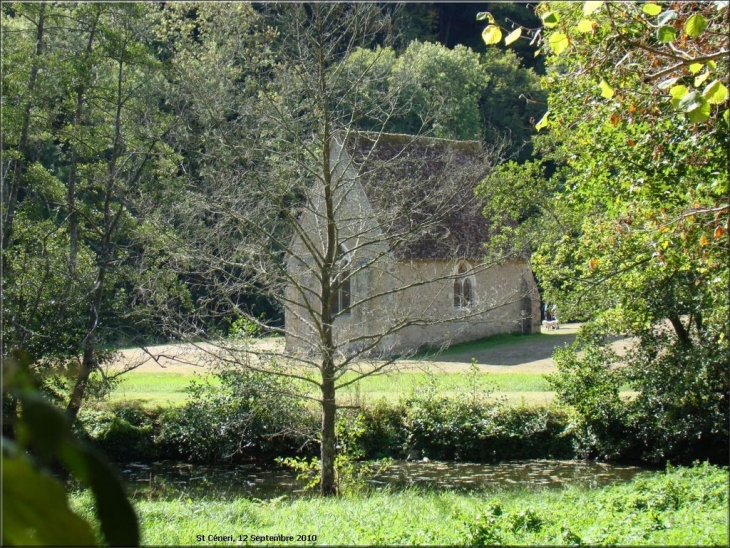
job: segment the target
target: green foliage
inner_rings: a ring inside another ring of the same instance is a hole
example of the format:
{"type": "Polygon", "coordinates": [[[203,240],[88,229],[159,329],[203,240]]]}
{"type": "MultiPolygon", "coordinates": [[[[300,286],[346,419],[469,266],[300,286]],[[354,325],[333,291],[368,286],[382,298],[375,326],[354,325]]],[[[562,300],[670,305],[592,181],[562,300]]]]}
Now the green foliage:
{"type": "Polygon", "coordinates": [[[569,457],[572,453],[570,437],[564,434],[567,418],[561,409],[549,407],[533,407],[526,405],[506,405],[490,398],[491,386],[482,384],[472,371],[473,384],[460,394],[452,398],[441,395],[434,377],[424,386],[402,401],[403,415],[403,429],[408,433],[404,450],[406,455],[426,457],[439,460],[461,460],[475,462],[487,462],[543,457],[562,458],[569,457]]]}
{"type": "Polygon", "coordinates": [[[163,454],[196,462],[224,462],[251,456],[291,454],[312,438],[313,417],[302,404],[300,389],[286,379],[255,371],[231,369],[219,371],[220,387],[207,381],[190,383],[188,402],[183,406],[167,409],[160,417],[160,430],[156,440],[163,454]]]}
{"type": "Polygon", "coordinates": [[[164,66],[157,57],[154,33],[160,11],[151,6],[91,4],[28,6],[17,4],[2,10],[3,33],[13,37],[3,49],[3,134],[9,154],[2,159],[8,185],[3,187],[3,290],[5,350],[21,349],[29,354],[49,390],[65,399],[72,386],[78,387],[69,408],[75,413],[85,397],[102,395],[112,387],[110,382],[95,383],[90,371],[109,362],[113,354],[106,349],[120,341],[160,338],[166,335],[159,325],[167,307],[184,308],[190,304],[187,291],[168,267],[171,254],[161,242],[161,230],[155,227],[156,208],[168,206],[181,189],[175,180],[178,158],[163,139],[178,120],[160,108],[165,102],[164,66]]]}
{"type": "MultiPolygon", "coordinates": [[[[545,98],[536,75],[530,70],[522,68],[514,52],[494,50],[480,55],[461,45],[451,49],[435,43],[412,41],[400,56],[391,48],[358,49],[350,54],[345,67],[350,74],[366,74],[359,85],[342,90],[345,107],[359,128],[379,131],[385,121],[385,130],[395,133],[417,134],[425,132],[441,138],[482,140],[494,144],[509,140],[509,154],[525,159],[529,153],[530,118],[539,115],[545,98]],[[387,121],[379,119],[375,113],[384,110],[384,104],[396,109],[387,121]]],[[[338,104],[342,104],[342,98],[338,96],[338,104]]]]}
{"type": "Polygon", "coordinates": [[[573,407],[576,412],[575,431],[577,453],[585,457],[641,459],[660,463],[670,460],[686,463],[696,459],[712,459],[719,462],[727,462],[728,419],[727,400],[728,381],[724,365],[728,347],[722,342],[704,346],[687,346],[676,342],[667,328],[648,330],[625,356],[620,356],[609,346],[611,329],[595,326],[580,337],[575,345],[556,352],[555,359],[559,372],[548,379],[561,400],[573,407]],[[619,389],[628,389],[636,393],[629,398],[620,398],[619,389]]]}
{"type": "Polygon", "coordinates": [[[728,107],[727,92],[718,82],[727,80],[728,66],[726,25],[727,3],[682,3],[669,10],[660,4],[606,3],[552,3],[539,7],[548,73],[542,82],[549,91],[549,114],[540,125],[549,131],[535,139],[536,163],[528,171],[505,165],[479,189],[495,203],[489,214],[502,205],[516,225],[504,228],[494,242],[498,252],[516,240],[519,249],[533,251],[532,263],[547,300],[558,302],[562,316],[596,322],[580,348],[557,354],[562,380],[555,381],[559,396],[578,410],[583,451],[664,460],[727,455],[727,431],[730,390],[726,373],[728,288],[727,235],[729,224],[727,170],[728,128],[723,119],[728,107]],[[624,357],[617,357],[604,343],[615,335],[635,337],[636,347],[624,357]],[[629,402],[619,400],[617,390],[621,386],[637,393],[629,402]],[[528,182],[512,189],[510,183],[524,173],[528,182]],[[642,58],[638,64],[624,63],[628,58],[642,58]]]}
{"type": "Polygon", "coordinates": [[[711,542],[707,523],[693,529],[678,524],[686,519],[693,523],[692,513],[702,508],[720,508],[727,503],[727,471],[705,464],[686,468],[668,468],[665,473],[640,476],[630,483],[591,491],[582,495],[573,490],[552,503],[525,504],[524,495],[508,512],[499,498],[490,500],[476,519],[468,522],[467,545],[519,544],[528,543],[542,544],[585,545],[624,544],[628,542],[672,544],[682,538],[689,539],[698,534],[707,542],[711,542]],[[560,510],[561,503],[566,505],[565,511],[560,510]]]}
{"type": "MultiPolygon", "coordinates": [[[[314,497],[282,498],[264,501],[237,499],[231,501],[178,499],[170,500],[141,500],[137,502],[145,545],[192,545],[200,531],[226,531],[275,535],[286,531],[317,536],[317,541],[295,541],[290,544],[363,545],[493,545],[497,544],[537,546],[568,545],[722,545],[727,542],[728,470],[704,464],[689,468],[670,468],[665,472],[648,472],[629,483],[600,488],[537,489],[528,491],[504,489],[472,493],[405,491],[371,491],[334,500],[314,497]]],[[[91,497],[76,496],[73,507],[84,513],[91,512],[91,497]]]]}
{"type": "Polygon", "coordinates": [[[103,456],[74,440],[68,420],[61,412],[37,393],[30,382],[26,361],[13,359],[4,361],[4,389],[12,391],[22,410],[14,425],[16,440],[3,438],[3,500],[13,502],[3,505],[3,544],[18,545],[38,544],[59,545],[95,545],[96,540],[89,523],[70,510],[64,486],[49,473],[53,466],[61,463],[86,487],[91,489],[102,536],[111,545],[138,545],[139,532],[136,514],[125,494],[121,481],[103,456]]]}
{"type": "Polygon", "coordinates": [[[159,428],[156,424],[159,420],[162,411],[158,409],[144,409],[139,404],[118,405],[104,405],[97,404],[88,406],[79,413],[78,428],[80,434],[86,438],[113,460],[118,462],[142,460],[152,460],[160,457],[160,448],[155,442],[155,433],[159,428]]]}

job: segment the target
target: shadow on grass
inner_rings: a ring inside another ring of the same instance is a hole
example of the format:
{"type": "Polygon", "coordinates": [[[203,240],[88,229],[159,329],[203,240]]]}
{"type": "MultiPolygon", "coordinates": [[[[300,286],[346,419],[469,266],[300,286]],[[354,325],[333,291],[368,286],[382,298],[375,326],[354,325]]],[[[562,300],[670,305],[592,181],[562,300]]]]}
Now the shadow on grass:
{"type": "Polygon", "coordinates": [[[455,345],[441,352],[434,350],[422,352],[410,359],[429,360],[444,362],[469,363],[474,358],[481,365],[515,366],[537,361],[550,359],[555,349],[573,343],[576,337],[576,330],[567,330],[562,333],[559,331],[548,334],[540,333],[525,335],[499,335],[480,340],[455,345]]]}

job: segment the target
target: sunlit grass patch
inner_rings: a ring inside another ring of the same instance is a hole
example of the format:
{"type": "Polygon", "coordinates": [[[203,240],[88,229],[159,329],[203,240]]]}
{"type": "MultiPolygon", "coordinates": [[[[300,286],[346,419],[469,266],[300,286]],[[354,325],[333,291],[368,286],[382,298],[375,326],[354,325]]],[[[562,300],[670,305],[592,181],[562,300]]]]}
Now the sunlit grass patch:
{"type": "Polygon", "coordinates": [[[187,388],[194,379],[205,380],[215,384],[220,384],[215,376],[203,373],[174,373],[162,372],[158,373],[133,371],[123,375],[118,386],[114,390],[110,396],[110,401],[114,402],[121,401],[139,401],[149,404],[160,405],[168,403],[178,405],[183,404],[187,398],[187,388]]]}

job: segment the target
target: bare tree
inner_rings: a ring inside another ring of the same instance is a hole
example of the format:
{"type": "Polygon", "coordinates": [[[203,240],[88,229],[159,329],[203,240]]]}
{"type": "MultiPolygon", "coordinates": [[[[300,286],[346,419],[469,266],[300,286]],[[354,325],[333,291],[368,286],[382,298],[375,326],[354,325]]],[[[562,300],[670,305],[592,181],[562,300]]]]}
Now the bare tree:
{"type": "MultiPolygon", "coordinates": [[[[338,389],[393,367],[396,353],[402,355],[427,342],[442,344],[500,330],[521,330],[534,311],[529,299],[535,286],[525,262],[510,262],[487,282],[487,265],[481,262],[481,244],[490,234],[472,190],[499,156],[499,150],[484,150],[478,143],[449,141],[421,135],[392,135],[381,131],[359,132],[357,120],[378,118],[383,126],[406,105],[391,87],[377,98],[360,101],[359,87],[376,74],[372,65],[348,65],[347,57],[356,47],[387,43],[391,36],[388,17],[378,6],[366,4],[275,5],[268,14],[283,38],[276,43],[278,59],[237,113],[217,152],[206,161],[205,177],[171,213],[181,239],[171,244],[179,250],[179,263],[195,287],[199,316],[184,324],[182,335],[199,340],[206,337],[216,344],[201,347],[217,359],[309,383],[321,408],[321,494],[337,494],[335,427],[338,389]],[[263,350],[207,336],[204,328],[215,315],[244,318],[262,331],[286,336],[286,348],[263,350]],[[247,304],[254,293],[279,303],[286,315],[284,326],[266,322],[247,304]]],[[[425,129],[437,113],[437,105],[432,112],[422,112],[425,129]]]]}

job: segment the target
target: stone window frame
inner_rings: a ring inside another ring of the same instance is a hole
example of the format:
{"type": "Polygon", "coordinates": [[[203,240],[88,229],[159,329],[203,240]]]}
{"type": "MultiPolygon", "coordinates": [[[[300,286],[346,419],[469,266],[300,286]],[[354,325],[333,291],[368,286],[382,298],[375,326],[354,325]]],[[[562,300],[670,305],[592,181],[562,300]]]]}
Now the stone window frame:
{"type": "Polygon", "coordinates": [[[454,278],[453,285],[453,307],[456,309],[463,309],[468,308],[474,304],[476,300],[476,279],[472,272],[472,266],[466,261],[459,261],[455,267],[453,274],[454,278]]]}

